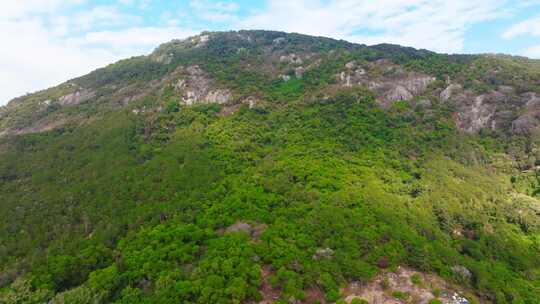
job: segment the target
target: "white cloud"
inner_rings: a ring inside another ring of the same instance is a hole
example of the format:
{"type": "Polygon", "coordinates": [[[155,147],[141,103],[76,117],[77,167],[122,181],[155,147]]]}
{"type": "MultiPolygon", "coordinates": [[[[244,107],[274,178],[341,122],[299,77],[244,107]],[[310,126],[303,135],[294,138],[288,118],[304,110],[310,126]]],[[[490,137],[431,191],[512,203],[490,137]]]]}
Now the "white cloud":
{"type": "Polygon", "coordinates": [[[519,36],[525,35],[540,36],[540,15],[528,19],[514,25],[504,32],[502,36],[505,39],[510,39],[519,36]]]}
{"type": "Polygon", "coordinates": [[[26,16],[29,14],[42,13],[48,13],[53,12],[57,10],[62,7],[67,7],[83,3],[87,0],[15,0],[13,1],[5,1],[2,4],[2,10],[0,10],[0,19],[4,20],[11,19],[15,19],[26,16]]]}
{"type": "Polygon", "coordinates": [[[97,50],[83,49],[68,45],[61,41],[57,41],[53,34],[45,29],[41,21],[37,19],[30,19],[19,22],[0,22],[0,27],[4,30],[0,31],[0,40],[10,42],[0,49],[0,66],[2,66],[2,73],[0,73],[0,86],[2,90],[0,94],[0,104],[6,103],[10,99],[23,94],[54,85],[73,77],[81,75],[91,70],[104,65],[117,58],[111,53],[104,50],[97,50]]]}
{"type": "Polygon", "coordinates": [[[68,40],[68,42],[81,47],[101,47],[113,50],[121,54],[132,54],[136,52],[145,53],[151,50],[160,44],[171,40],[184,38],[196,34],[196,32],[176,27],[138,27],[115,31],[109,31],[91,32],[80,37],[68,40]]]}
{"type": "Polygon", "coordinates": [[[191,0],[189,3],[190,7],[194,10],[196,16],[201,19],[207,21],[217,23],[222,23],[226,22],[233,23],[238,22],[239,18],[236,14],[239,8],[238,4],[234,2],[213,2],[206,0],[191,0]]]}
{"type": "MultiPolygon", "coordinates": [[[[193,35],[194,31],[186,30],[174,26],[164,27],[152,27],[136,26],[137,18],[120,12],[113,6],[98,6],[86,11],[73,12],[70,16],[59,13],[63,5],[80,3],[80,0],[65,1],[43,0],[45,7],[32,9],[25,6],[13,5],[8,8],[13,14],[8,18],[0,15],[0,41],[6,42],[0,50],[0,65],[2,69],[0,76],[0,105],[7,103],[10,99],[24,94],[56,85],[71,78],[83,75],[95,69],[124,58],[147,53],[161,43],[177,38],[181,38],[193,35]],[[110,29],[101,31],[95,29],[100,27],[110,29]],[[116,27],[120,29],[111,30],[116,27]]],[[[42,2],[42,0],[22,0],[25,4],[42,2]]]]}
{"type": "Polygon", "coordinates": [[[526,56],[532,58],[540,59],[540,45],[535,45],[526,49],[522,54],[526,56]]]}
{"type": "MultiPolygon", "coordinates": [[[[149,0],[116,0],[107,5],[94,5],[89,0],[12,0],[2,4],[0,15],[0,40],[9,43],[0,48],[0,84],[3,89],[0,93],[0,105],[12,98],[22,94],[51,86],[122,58],[146,53],[161,43],[195,34],[190,28],[213,29],[269,29],[339,38],[366,44],[393,43],[444,52],[463,52],[466,31],[474,24],[515,14],[527,6],[539,4],[540,0],[521,1],[517,4],[509,0],[377,0],[267,0],[265,7],[257,11],[252,11],[246,16],[241,13],[241,7],[234,1],[189,0],[188,4],[189,10],[180,12],[167,11],[161,12],[153,23],[133,15],[133,10],[146,8],[159,1],[149,0]]],[[[540,35],[540,16],[516,24],[504,33],[504,38],[509,38],[521,35],[540,35]]],[[[524,52],[530,57],[539,57],[540,46],[532,46],[524,52]]]]}
{"type": "Polygon", "coordinates": [[[465,32],[472,24],[496,18],[505,14],[504,5],[508,2],[501,0],[481,0],[477,1],[461,0],[448,1],[436,0],[405,0],[401,1],[389,0],[372,1],[368,0],[343,0],[339,1],[305,0],[294,1],[286,0],[270,0],[265,11],[260,12],[239,23],[239,27],[272,29],[297,32],[341,38],[367,44],[385,42],[420,47],[443,52],[458,52],[463,50],[463,45],[465,32]]]}

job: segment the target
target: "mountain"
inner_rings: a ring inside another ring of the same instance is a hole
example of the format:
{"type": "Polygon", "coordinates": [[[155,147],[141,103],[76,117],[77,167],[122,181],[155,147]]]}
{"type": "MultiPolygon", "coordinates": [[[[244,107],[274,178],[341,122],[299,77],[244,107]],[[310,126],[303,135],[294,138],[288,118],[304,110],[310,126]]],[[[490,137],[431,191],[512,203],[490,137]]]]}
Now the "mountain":
{"type": "Polygon", "coordinates": [[[0,109],[0,303],[485,303],[540,303],[540,135],[540,61],[503,55],[449,55],[386,44],[369,46],[326,38],[269,31],[241,31],[237,32],[205,32],[197,36],[162,44],[152,54],[123,60],[46,90],[16,98],[0,109]]]}

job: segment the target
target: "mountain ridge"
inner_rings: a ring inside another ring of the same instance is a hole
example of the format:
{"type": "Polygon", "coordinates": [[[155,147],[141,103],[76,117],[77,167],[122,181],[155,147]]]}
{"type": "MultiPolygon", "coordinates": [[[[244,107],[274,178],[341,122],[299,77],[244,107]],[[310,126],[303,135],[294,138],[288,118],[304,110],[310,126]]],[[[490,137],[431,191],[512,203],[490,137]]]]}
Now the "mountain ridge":
{"type": "MultiPolygon", "coordinates": [[[[134,57],[123,60],[92,72],[84,76],[78,77],[58,86],[35,93],[14,99],[0,110],[0,117],[4,122],[1,126],[0,134],[15,134],[31,132],[38,130],[48,130],[59,125],[43,123],[39,126],[30,126],[22,124],[27,129],[17,130],[8,130],[10,123],[6,123],[8,116],[30,116],[32,120],[38,120],[49,114],[42,113],[55,112],[55,106],[74,105],[95,97],[93,90],[99,89],[110,90],[119,90],[110,84],[115,80],[131,77],[138,78],[136,69],[145,70],[147,80],[172,72],[171,67],[178,66],[181,62],[172,62],[173,58],[166,57],[178,51],[178,56],[195,56],[187,53],[205,45],[208,41],[199,41],[203,39],[209,39],[213,34],[214,40],[228,39],[239,45],[234,46],[239,50],[250,45],[250,35],[269,36],[273,38],[271,42],[269,38],[262,42],[267,47],[275,39],[290,37],[291,41],[298,40],[304,43],[303,52],[308,52],[310,48],[320,50],[330,46],[342,49],[361,49],[367,52],[375,50],[380,52],[379,57],[397,61],[398,65],[384,67],[391,68],[399,67],[399,60],[405,60],[409,62],[427,57],[440,57],[450,65],[457,66],[466,62],[490,58],[503,61],[508,60],[513,63],[525,60],[525,64],[530,64],[534,66],[534,61],[516,57],[485,55],[444,55],[428,51],[388,44],[381,44],[369,47],[365,45],[327,38],[315,37],[297,34],[288,34],[281,32],[272,32],[241,31],[237,32],[204,32],[200,35],[180,40],[175,40],[161,45],[149,55],[134,57]],[[9,115],[9,112],[17,112],[12,108],[23,108],[25,104],[34,104],[29,111],[21,110],[22,114],[9,115]],[[130,73],[129,67],[134,69],[131,76],[127,74],[114,75],[115,71],[119,73],[130,73]],[[118,70],[121,65],[125,65],[124,72],[118,70]],[[37,105],[30,100],[41,99],[37,105]]],[[[390,99],[409,99],[413,96],[408,91],[414,91],[418,88],[405,88],[401,86],[388,93],[390,99]]],[[[270,74],[257,77],[279,78],[280,75],[270,74]]],[[[443,75],[433,75],[432,71],[423,71],[429,75],[441,79],[443,75]]],[[[374,86],[364,82],[359,84],[374,90],[374,86]]],[[[304,73],[304,67],[297,65],[298,72],[304,73]]],[[[536,64],[536,74],[538,74],[540,64],[536,64]]],[[[274,50],[265,50],[269,56],[274,50]]],[[[474,131],[478,131],[476,127],[467,127],[474,131]]],[[[143,93],[138,96],[132,96],[128,98],[142,97],[143,93]]],[[[128,104],[127,96],[122,102],[128,104]]],[[[220,86],[227,86],[222,80],[220,86]]],[[[468,99],[475,98],[470,93],[468,99]]],[[[281,77],[290,77],[288,74],[281,77]]],[[[14,126],[19,127],[15,121],[14,126]]],[[[475,109],[466,109],[470,111],[475,109]]]]}

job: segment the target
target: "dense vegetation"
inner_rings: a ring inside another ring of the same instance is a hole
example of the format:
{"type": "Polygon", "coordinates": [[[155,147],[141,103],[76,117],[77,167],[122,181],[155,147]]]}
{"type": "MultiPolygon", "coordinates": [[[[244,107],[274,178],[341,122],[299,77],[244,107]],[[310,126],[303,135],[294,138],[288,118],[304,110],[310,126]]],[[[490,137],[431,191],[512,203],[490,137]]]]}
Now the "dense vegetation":
{"type": "MultiPolygon", "coordinates": [[[[43,133],[0,138],[0,303],[147,303],[239,303],[261,300],[262,269],[270,269],[270,283],[281,291],[280,302],[303,301],[309,288],[319,288],[327,301],[341,301],[340,288],[352,281],[367,282],[382,270],[407,265],[426,272],[432,272],[471,291],[470,300],[498,303],[538,303],[540,296],[540,209],[537,177],[534,171],[520,171],[536,150],[536,138],[491,133],[475,135],[461,133],[455,127],[450,104],[435,104],[429,109],[413,108],[408,102],[397,102],[387,109],[379,108],[372,93],[363,88],[347,88],[324,98],[316,91],[334,81],[332,77],[350,59],[372,61],[387,57],[411,69],[460,78],[471,61],[483,66],[475,57],[455,57],[387,46],[372,48],[299,35],[289,35],[289,47],[309,47],[324,54],[322,63],[299,79],[283,82],[242,67],[258,64],[257,48],[240,39],[212,40],[206,51],[190,52],[175,44],[162,46],[178,52],[174,66],[198,61],[220,84],[230,86],[239,97],[255,93],[268,102],[252,109],[245,105],[232,115],[221,115],[222,105],[180,106],[170,88],[162,88],[125,108],[101,112],[96,122],[68,125],[43,133]],[[163,110],[133,115],[132,108],[161,106],[163,110]],[[470,278],[453,270],[457,264],[471,271],[470,278]],[[236,51],[245,47],[247,55],[236,51]]],[[[120,62],[76,80],[85,87],[148,81],[172,71],[142,57],[120,62]]],[[[260,39],[276,39],[276,33],[262,33],[260,39]]],[[[96,111],[94,105],[84,105],[79,109],[96,111]]]]}

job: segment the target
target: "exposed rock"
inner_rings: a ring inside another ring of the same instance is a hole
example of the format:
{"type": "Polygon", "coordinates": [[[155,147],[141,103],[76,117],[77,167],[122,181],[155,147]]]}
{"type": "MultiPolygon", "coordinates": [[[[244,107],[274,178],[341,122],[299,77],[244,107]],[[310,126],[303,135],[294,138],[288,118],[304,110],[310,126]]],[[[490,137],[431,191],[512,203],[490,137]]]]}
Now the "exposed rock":
{"type": "Polygon", "coordinates": [[[178,80],[174,86],[176,90],[182,94],[182,102],[186,105],[191,105],[199,103],[214,103],[223,104],[229,102],[232,98],[232,94],[230,90],[224,89],[214,88],[214,82],[197,66],[191,66],[185,69],[186,78],[178,80]]]}
{"type": "Polygon", "coordinates": [[[232,95],[229,90],[217,89],[219,90],[210,91],[207,95],[205,99],[206,102],[211,103],[223,104],[228,102],[232,97],[232,95]]]}
{"type": "Polygon", "coordinates": [[[440,93],[440,97],[442,101],[448,101],[452,96],[454,94],[462,89],[461,85],[457,84],[451,84],[444,90],[440,93]]]}
{"type": "Polygon", "coordinates": [[[248,104],[249,108],[251,109],[255,108],[259,101],[253,97],[249,97],[242,101],[244,102],[241,103],[248,104]]]}
{"type": "Polygon", "coordinates": [[[366,71],[364,69],[360,68],[356,70],[355,71],[355,75],[358,77],[360,77],[366,74],[366,71]]]}
{"type": "Polygon", "coordinates": [[[252,229],[253,229],[251,225],[247,223],[243,222],[238,222],[226,228],[225,232],[228,233],[241,232],[245,232],[251,235],[252,229]]]}
{"type": "Polygon", "coordinates": [[[536,128],[540,125],[540,96],[534,93],[530,92],[522,95],[522,100],[525,104],[525,110],[523,114],[522,114],[512,122],[511,127],[513,133],[522,135],[529,134],[536,128]]]}
{"type": "Polygon", "coordinates": [[[180,90],[184,88],[186,84],[186,80],[184,79],[179,79],[174,86],[174,87],[176,90],[180,90]]]}
{"type": "Polygon", "coordinates": [[[527,92],[529,93],[524,93],[522,96],[522,100],[524,100],[528,110],[540,109],[540,95],[536,95],[538,94],[531,92],[527,92]]]}
{"type": "Polygon", "coordinates": [[[316,253],[314,254],[312,258],[315,260],[328,259],[332,258],[333,254],[334,254],[334,250],[331,250],[333,249],[326,247],[328,248],[321,248],[317,249],[316,253]]]}
{"type": "Polygon", "coordinates": [[[356,65],[357,64],[353,61],[349,61],[351,62],[347,62],[345,65],[346,68],[349,69],[354,69],[356,65]]]}
{"type": "Polygon", "coordinates": [[[282,55],[280,58],[280,62],[283,62],[291,64],[296,64],[300,65],[303,64],[303,60],[298,56],[296,54],[292,53],[293,54],[286,55],[282,55]]]}
{"type": "Polygon", "coordinates": [[[469,302],[459,291],[455,290],[453,286],[437,276],[420,272],[406,267],[398,267],[395,272],[384,272],[378,275],[375,279],[368,283],[358,282],[351,282],[347,287],[342,290],[345,302],[350,303],[354,299],[365,299],[368,303],[389,304],[412,303],[425,304],[429,304],[432,300],[437,299],[446,304],[468,304],[469,302]],[[397,299],[393,296],[394,291],[409,295],[408,301],[404,301],[397,299]],[[413,276],[420,280],[421,284],[415,284],[413,280],[413,276]],[[435,289],[440,291],[437,297],[433,294],[435,289]]]}
{"type": "Polygon", "coordinates": [[[424,92],[427,88],[430,83],[436,80],[434,77],[428,76],[415,76],[411,77],[407,77],[405,80],[399,81],[399,84],[404,87],[411,93],[414,95],[418,95],[424,92]]]}
{"type": "Polygon", "coordinates": [[[512,122],[511,129],[512,133],[521,135],[525,135],[530,133],[538,124],[538,120],[533,116],[529,114],[520,115],[517,119],[512,122]]]}
{"type": "Polygon", "coordinates": [[[500,85],[498,88],[498,91],[504,94],[509,95],[514,93],[515,89],[511,86],[504,85],[500,85]]]}
{"type": "Polygon", "coordinates": [[[195,47],[201,47],[207,44],[207,43],[210,39],[210,36],[206,34],[205,35],[201,35],[197,37],[196,37],[194,42],[196,43],[195,47]]]}
{"type": "Polygon", "coordinates": [[[11,135],[19,135],[36,133],[40,133],[52,130],[61,126],[66,123],[66,119],[58,119],[50,120],[44,119],[33,123],[29,126],[23,128],[17,129],[4,130],[0,136],[11,135]]]}
{"type": "Polygon", "coordinates": [[[303,77],[305,70],[303,67],[298,67],[296,68],[295,69],[295,77],[299,79],[303,77]]]}
{"type": "MultiPolygon", "coordinates": [[[[508,96],[498,91],[493,91],[483,95],[476,96],[470,91],[462,91],[452,97],[452,101],[458,108],[456,118],[456,125],[461,130],[470,133],[475,133],[482,129],[486,128],[494,130],[502,127],[506,128],[510,128],[512,113],[507,110],[510,100],[508,96]]],[[[516,126],[517,130],[522,126],[516,126]]]]}
{"type": "Polygon", "coordinates": [[[90,90],[86,90],[82,89],[84,90],[79,90],[69,94],[63,96],[58,99],[58,104],[62,105],[60,106],[76,105],[86,101],[94,97],[96,93],[90,90]]]}
{"type": "Polygon", "coordinates": [[[284,37],[277,37],[279,38],[276,38],[273,40],[273,44],[278,45],[285,42],[286,40],[286,38],[284,37]]]}
{"type": "Polygon", "coordinates": [[[413,98],[414,97],[405,87],[401,85],[398,85],[385,93],[384,98],[390,101],[400,101],[409,100],[413,98]]]}
{"type": "Polygon", "coordinates": [[[49,106],[51,104],[51,100],[49,99],[46,100],[41,102],[40,101],[40,105],[49,106]]]}
{"type": "Polygon", "coordinates": [[[451,268],[452,272],[461,278],[466,281],[470,280],[472,276],[472,274],[470,271],[470,270],[463,266],[459,265],[456,265],[451,268]]]}
{"type": "Polygon", "coordinates": [[[452,302],[448,303],[451,304],[469,304],[469,301],[465,298],[456,293],[454,293],[451,298],[452,302]]]}
{"type": "Polygon", "coordinates": [[[486,95],[480,95],[475,98],[473,103],[470,107],[466,107],[462,108],[458,114],[457,122],[460,129],[470,133],[475,133],[483,128],[493,126],[489,124],[493,117],[495,112],[495,107],[483,101],[486,99],[486,95]]]}
{"type": "Polygon", "coordinates": [[[364,86],[373,91],[382,105],[387,105],[394,101],[405,100],[410,100],[417,96],[423,94],[431,83],[436,80],[434,77],[414,72],[408,72],[398,66],[387,60],[379,60],[374,63],[367,64],[366,69],[358,67],[355,61],[348,62],[345,66],[346,70],[339,73],[337,77],[340,86],[350,87],[356,85],[364,86]]]}
{"type": "Polygon", "coordinates": [[[249,223],[239,221],[225,229],[225,233],[230,233],[243,232],[254,238],[258,238],[266,229],[268,225],[262,224],[258,224],[254,225],[248,224],[249,223]]]}

